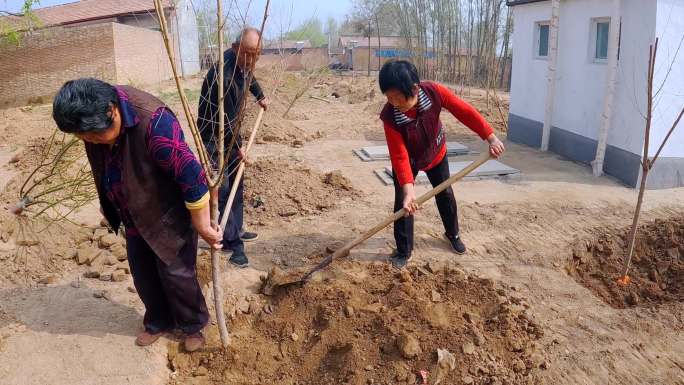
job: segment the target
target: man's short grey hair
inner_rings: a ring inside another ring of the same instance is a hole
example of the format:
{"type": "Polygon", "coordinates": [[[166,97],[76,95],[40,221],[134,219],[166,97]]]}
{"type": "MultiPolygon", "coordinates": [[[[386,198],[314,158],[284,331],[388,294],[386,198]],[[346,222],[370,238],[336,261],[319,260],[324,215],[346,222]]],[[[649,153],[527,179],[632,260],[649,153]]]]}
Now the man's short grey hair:
{"type": "Polygon", "coordinates": [[[233,44],[240,45],[241,41],[243,37],[244,36],[250,33],[256,33],[260,38],[260,32],[257,28],[251,27],[245,27],[237,36],[234,41],[233,44]]]}

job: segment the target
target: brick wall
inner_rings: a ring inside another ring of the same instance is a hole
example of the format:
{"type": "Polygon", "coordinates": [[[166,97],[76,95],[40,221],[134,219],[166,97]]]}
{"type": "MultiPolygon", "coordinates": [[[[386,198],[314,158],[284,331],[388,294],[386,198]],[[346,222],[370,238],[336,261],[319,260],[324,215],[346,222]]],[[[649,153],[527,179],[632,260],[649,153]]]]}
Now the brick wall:
{"type": "Polygon", "coordinates": [[[83,77],[95,77],[114,84],[132,84],[142,86],[154,84],[173,77],[161,36],[158,31],[115,23],[107,23],[51,28],[39,31],[22,39],[20,46],[6,45],[0,46],[0,108],[35,103],[49,103],[52,97],[65,81],[83,77]]]}
{"type": "MultiPolygon", "coordinates": [[[[357,71],[363,71],[368,69],[368,48],[355,48],[353,51],[353,69],[357,71]]],[[[380,58],[380,63],[378,63],[378,58],[376,55],[376,48],[372,48],[370,53],[371,55],[370,67],[371,71],[377,71],[388,61],[394,59],[398,59],[411,60],[410,58],[402,57],[393,58],[383,57],[380,58]]],[[[348,57],[344,59],[344,63],[348,63],[348,57]]],[[[347,50],[347,55],[350,55],[350,50],[347,50]]]]}
{"type": "MultiPolygon", "coordinates": [[[[140,86],[156,84],[173,76],[161,35],[158,31],[120,24],[113,24],[114,40],[114,53],[116,65],[116,72],[117,82],[121,84],[131,84],[140,86]]],[[[178,61],[177,51],[175,60],[178,61]]]]}
{"type": "Polygon", "coordinates": [[[47,102],[65,81],[76,78],[90,76],[113,82],[117,80],[114,62],[113,26],[109,23],[68,28],[53,28],[37,32],[22,39],[21,46],[6,45],[0,46],[0,107],[5,107],[25,104],[29,102],[47,102]]]}
{"type": "Polygon", "coordinates": [[[296,71],[305,70],[310,70],[328,66],[329,60],[327,48],[312,48],[310,49],[306,49],[300,54],[296,54],[284,53],[283,55],[277,54],[262,54],[257,63],[258,68],[264,68],[279,67],[284,65],[286,70],[296,71]]]}

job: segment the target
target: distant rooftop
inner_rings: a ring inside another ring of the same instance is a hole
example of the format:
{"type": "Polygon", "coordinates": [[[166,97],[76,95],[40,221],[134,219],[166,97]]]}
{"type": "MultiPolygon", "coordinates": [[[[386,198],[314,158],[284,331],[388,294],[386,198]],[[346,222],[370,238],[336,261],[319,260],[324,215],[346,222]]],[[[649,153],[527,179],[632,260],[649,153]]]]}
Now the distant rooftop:
{"type": "Polygon", "coordinates": [[[548,0],[507,0],[507,5],[509,6],[513,6],[531,3],[533,3],[545,1],[550,1],[548,0]]]}
{"type": "MultiPolygon", "coordinates": [[[[48,27],[66,25],[130,15],[135,15],[155,13],[154,3],[150,0],[83,0],[75,2],[36,9],[32,12],[37,16],[41,23],[41,27],[48,27]]],[[[13,16],[0,18],[10,22],[17,22],[20,18],[13,16]]],[[[166,8],[173,8],[173,3],[169,0],[161,0],[166,8]]]]}
{"type": "Polygon", "coordinates": [[[277,39],[268,41],[264,45],[264,49],[297,49],[312,48],[312,43],[308,40],[282,40],[277,39]]]}
{"type": "MultiPolygon", "coordinates": [[[[351,47],[351,43],[356,47],[364,47],[368,48],[369,45],[367,37],[361,36],[344,35],[339,37],[339,45],[345,47],[351,47]]],[[[380,47],[406,47],[408,42],[405,37],[397,36],[380,36],[380,47]]],[[[370,43],[371,47],[375,47],[378,46],[378,36],[371,36],[370,43]]]]}

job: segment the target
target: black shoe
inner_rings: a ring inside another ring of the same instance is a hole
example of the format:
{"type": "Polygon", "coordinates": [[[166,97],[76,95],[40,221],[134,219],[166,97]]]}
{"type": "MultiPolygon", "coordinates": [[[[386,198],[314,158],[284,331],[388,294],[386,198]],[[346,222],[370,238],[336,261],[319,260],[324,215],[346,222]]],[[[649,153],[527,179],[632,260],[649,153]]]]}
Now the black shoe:
{"type": "Polygon", "coordinates": [[[406,266],[411,256],[409,255],[404,254],[402,253],[396,252],[390,256],[390,259],[393,267],[397,269],[400,269],[406,266]]]}
{"type": "Polygon", "coordinates": [[[247,257],[244,252],[233,252],[233,253],[229,259],[229,263],[239,268],[244,268],[248,266],[249,262],[247,257]]]}
{"type": "Polygon", "coordinates": [[[459,235],[452,236],[445,233],[444,235],[450,243],[454,252],[458,254],[464,254],[466,251],[466,247],[462,241],[459,235]]]}
{"type": "Polygon", "coordinates": [[[250,242],[254,241],[258,239],[258,234],[253,232],[242,232],[240,235],[240,239],[244,242],[250,242]]]}

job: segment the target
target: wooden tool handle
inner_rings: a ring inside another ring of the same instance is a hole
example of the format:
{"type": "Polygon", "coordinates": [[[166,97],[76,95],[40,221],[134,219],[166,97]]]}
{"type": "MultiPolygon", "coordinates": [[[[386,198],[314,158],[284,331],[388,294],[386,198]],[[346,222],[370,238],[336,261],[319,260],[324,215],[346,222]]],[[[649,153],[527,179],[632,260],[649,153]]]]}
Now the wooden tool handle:
{"type": "MultiPolygon", "coordinates": [[[[226,205],[223,209],[223,211],[220,223],[221,229],[225,229],[233,202],[241,179],[243,175],[245,166],[244,159],[242,159],[237,170],[226,205]]],[[[255,139],[257,131],[260,125],[264,112],[264,108],[259,108],[259,112],[257,118],[245,149],[245,157],[249,152],[255,139]]]]}
{"type": "Polygon", "coordinates": [[[263,107],[261,107],[260,106],[258,115],[249,138],[248,141],[246,148],[246,152],[247,154],[250,150],[255,140],[257,131],[260,126],[263,116],[263,115],[265,111],[263,107]]]}
{"type": "MultiPolygon", "coordinates": [[[[403,208],[389,216],[369,230],[355,239],[349,242],[322,261],[320,264],[306,275],[303,280],[305,280],[316,271],[328,265],[335,259],[341,257],[345,257],[349,254],[350,250],[362,243],[380,231],[405,215],[406,211],[403,208]]],[[[445,190],[450,186],[463,178],[477,168],[492,158],[488,150],[469,165],[440,184],[416,199],[416,203],[420,206],[428,200],[445,190]]]]}

